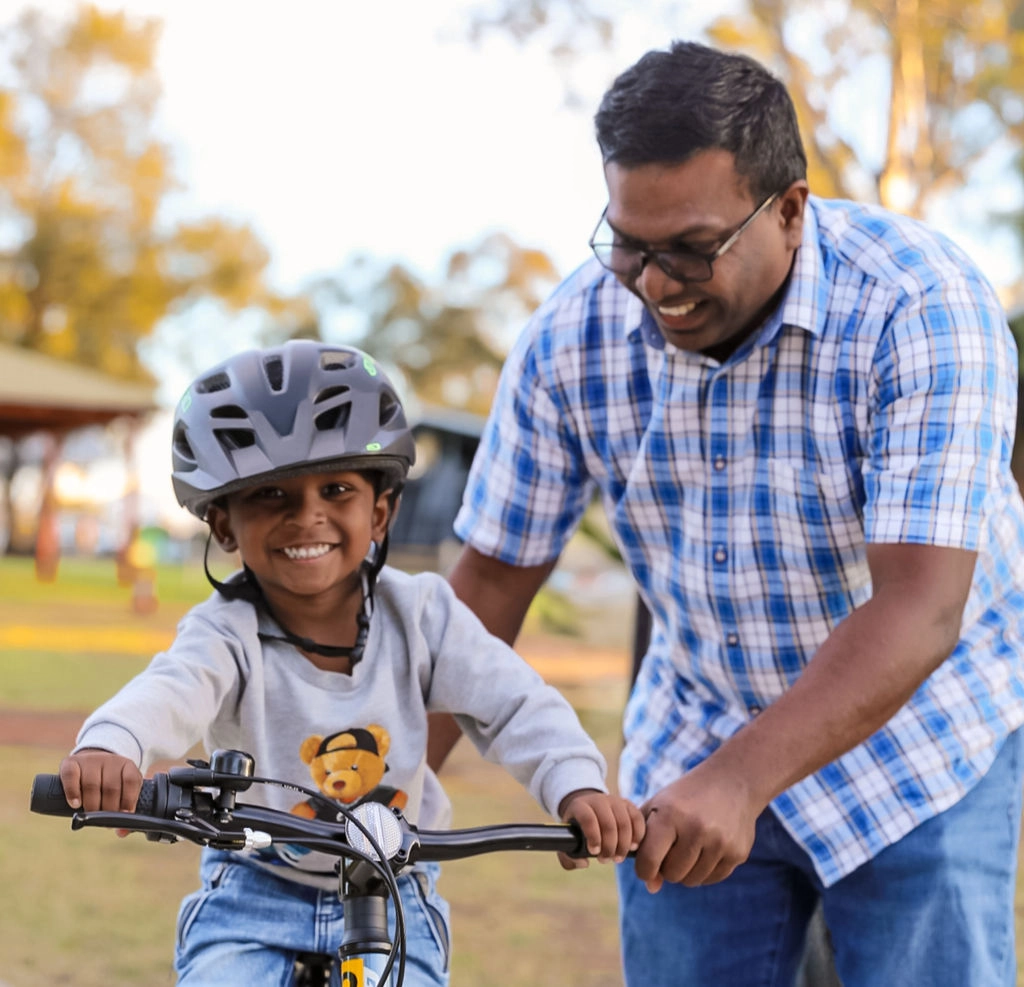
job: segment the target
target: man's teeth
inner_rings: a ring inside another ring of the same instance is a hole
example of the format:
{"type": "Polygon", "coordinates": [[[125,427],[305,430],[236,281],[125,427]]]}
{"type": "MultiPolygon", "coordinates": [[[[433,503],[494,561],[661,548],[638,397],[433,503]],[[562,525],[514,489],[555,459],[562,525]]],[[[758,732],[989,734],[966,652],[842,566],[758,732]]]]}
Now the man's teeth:
{"type": "Polygon", "coordinates": [[[687,315],[695,309],[698,303],[695,301],[676,306],[659,306],[659,311],[664,315],[670,317],[681,317],[687,315]]]}
{"type": "Polygon", "coordinates": [[[325,554],[330,550],[332,546],[328,544],[320,544],[300,547],[287,547],[283,549],[284,554],[291,559],[308,559],[317,558],[325,554]]]}

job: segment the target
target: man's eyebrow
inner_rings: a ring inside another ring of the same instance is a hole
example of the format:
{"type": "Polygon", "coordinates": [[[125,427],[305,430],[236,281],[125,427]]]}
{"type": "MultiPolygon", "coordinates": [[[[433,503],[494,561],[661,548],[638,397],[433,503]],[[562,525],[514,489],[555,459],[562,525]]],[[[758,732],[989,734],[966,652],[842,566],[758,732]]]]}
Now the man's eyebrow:
{"type": "MultiPolygon", "coordinates": [[[[662,241],[667,244],[673,244],[684,243],[688,240],[698,240],[702,237],[711,240],[728,235],[729,229],[712,229],[705,225],[697,225],[676,233],[662,241]]],[[[621,238],[637,243],[650,243],[619,229],[606,215],[605,220],[614,233],[621,238]]]]}

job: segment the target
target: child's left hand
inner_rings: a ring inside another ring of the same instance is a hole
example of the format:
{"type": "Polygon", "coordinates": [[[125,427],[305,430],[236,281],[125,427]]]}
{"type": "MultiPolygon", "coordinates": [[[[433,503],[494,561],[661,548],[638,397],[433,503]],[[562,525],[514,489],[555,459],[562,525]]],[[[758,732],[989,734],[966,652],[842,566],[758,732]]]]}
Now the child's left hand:
{"type": "MultiPolygon", "coordinates": [[[[636,850],[644,835],[645,821],[638,807],[626,799],[593,790],[587,789],[572,792],[563,799],[559,807],[559,817],[566,822],[574,819],[582,831],[588,852],[603,863],[611,861],[620,862],[625,859],[628,852],[636,850]]],[[[587,858],[575,859],[559,853],[559,859],[563,868],[569,870],[588,867],[587,858]]]]}

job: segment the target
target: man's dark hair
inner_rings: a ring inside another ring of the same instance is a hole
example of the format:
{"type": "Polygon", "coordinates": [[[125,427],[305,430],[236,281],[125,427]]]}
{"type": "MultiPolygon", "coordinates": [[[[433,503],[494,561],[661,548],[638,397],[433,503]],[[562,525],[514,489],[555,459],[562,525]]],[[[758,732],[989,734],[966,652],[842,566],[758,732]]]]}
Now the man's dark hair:
{"type": "Polygon", "coordinates": [[[604,162],[630,167],[648,164],[678,164],[703,150],[720,149],[733,153],[737,173],[747,181],[754,199],[762,199],[806,177],[806,159],[792,101],[784,85],[758,62],[744,55],[723,52],[694,42],[677,41],[667,50],[650,51],[618,77],[606,93],[595,116],[597,139],[604,162]]]}

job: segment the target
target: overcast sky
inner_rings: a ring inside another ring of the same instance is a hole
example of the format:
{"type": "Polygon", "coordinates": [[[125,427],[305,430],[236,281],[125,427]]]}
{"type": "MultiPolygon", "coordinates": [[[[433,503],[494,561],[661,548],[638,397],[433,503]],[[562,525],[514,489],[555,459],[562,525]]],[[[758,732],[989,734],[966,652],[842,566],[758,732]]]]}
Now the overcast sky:
{"type": "MultiPolygon", "coordinates": [[[[705,12],[697,5],[678,5],[692,12],[690,24],[674,21],[671,35],[643,5],[627,0],[606,0],[603,9],[616,12],[616,49],[587,56],[572,75],[583,103],[579,109],[566,108],[564,81],[542,45],[522,47],[495,35],[476,48],[466,41],[466,13],[473,0],[391,0],[375,4],[345,0],[289,0],[288,5],[236,0],[96,0],[102,9],[119,9],[164,21],[157,66],[164,86],[160,127],[174,149],[183,190],[173,201],[174,216],[219,215],[250,223],[272,254],[271,281],[281,291],[294,291],[318,274],[334,272],[354,253],[399,259],[433,279],[452,249],[471,245],[493,229],[508,232],[522,244],[546,251],[564,275],[587,256],[586,242],[606,197],[592,126],[592,113],[611,78],[651,47],[663,47],[675,36],[697,37],[705,12]]],[[[984,216],[992,195],[983,189],[941,221],[982,262],[997,285],[1017,276],[1017,252],[989,231],[958,230],[958,216],[984,216]]],[[[147,493],[167,494],[167,424],[160,419],[139,447],[147,493]]],[[[210,364],[239,348],[236,335],[207,330],[196,337],[197,363],[210,364]]],[[[155,361],[166,382],[160,396],[170,404],[188,381],[169,361],[155,361]]],[[[40,0],[30,5],[60,15],[74,9],[71,0],[40,0]]],[[[19,0],[0,0],[0,26],[28,6],[19,0]]]]}
{"type": "MultiPolygon", "coordinates": [[[[125,0],[118,4],[99,1],[101,7],[160,19],[164,23],[157,64],[164,88],[159,126],[174,150],[182,191],[171,203],[175,218],[215,214],[250,223],[271,253],[270,279],[279,290],[294,291],[318,274],[335,271],[354,253],[399,259],[433,279],[452,249],[472,245],[492,230],[504,230],[524,245],[541,248],[565,274],[588,255],[586,241],[604,205],[604,183],[592,130],[592,111],[613,76],[646,50],[670,42],[623,0],[616,51],[593,54],[573,75],[584,106],[566,108],[564,82],[542,45],[522,47],[495,35],[474,48],[466,39],[467,0],[391,0],[388,4],[293,0],[285,6],[229,0],[125,0]]],[[[162,415],[138,445],[145,494],[166,501],[167,421],[162,415]]],[[[212,363],[239,348],[235,333],[209,331],[196,335],[197,362],[212,363]]],[[[71,0],[0,0],[0,24],[29,6],[63,16],[74,8],[71,0]]],[[[189,378],[158,354],[154,362],[163,379],[160,398],[171,404],[189,378]]]]}

